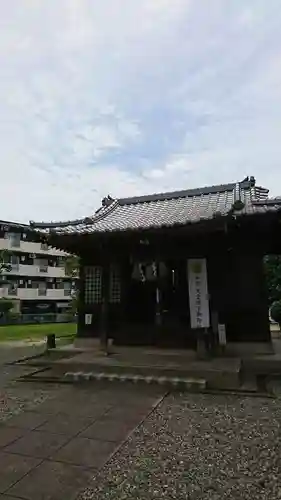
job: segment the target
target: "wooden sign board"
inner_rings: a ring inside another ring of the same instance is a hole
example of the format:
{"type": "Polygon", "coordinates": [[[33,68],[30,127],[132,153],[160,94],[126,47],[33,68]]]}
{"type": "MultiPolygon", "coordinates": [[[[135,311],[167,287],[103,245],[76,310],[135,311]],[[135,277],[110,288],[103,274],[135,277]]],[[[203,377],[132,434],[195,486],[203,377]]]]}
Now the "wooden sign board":
{"type": "Polygon", "coordinates": [[[188,273],[189,295],[190,316],[192,329],[209,328],[210,324],[209,303],[209,297],[207,281],[207,268],[206,259],[188,259],[188,273]]]}

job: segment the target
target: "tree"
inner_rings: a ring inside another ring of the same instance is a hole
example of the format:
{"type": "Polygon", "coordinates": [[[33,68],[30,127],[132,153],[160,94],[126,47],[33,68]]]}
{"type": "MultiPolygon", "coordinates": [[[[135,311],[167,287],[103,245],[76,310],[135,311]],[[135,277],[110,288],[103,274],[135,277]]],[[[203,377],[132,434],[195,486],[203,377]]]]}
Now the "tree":
{"type": "Polygon", "coordinates": [[[6,250],[0,250],[0,276],[4,275],[3,274],[3,273],[10,272],[12,268],[11,264],[9,262],[10,258],[9,260],[10,253],[6,250]]]}
{"type": "Polygon", "coordinates": [[[74,255],[70,255],[66,257],[65,264],[65,271],[66,275],[74,279],[78,277],[79,271],[79,264],[80,262],[79,257],[78,257],[74,255]]]}
{"type": "Polygon", "coordinates": [[[271,256],[266,256],[264,261],[265,265],[265,272],[267,284],[268,293],[268,297],[270,305],[274,302],[281,299],[281,256],[277,255],[269,255],[271,256]]]}
{"type": "MultiPolygon", "coordinates": [[[[11,264],[9,263],[10,259],[10,253],[6,250],[0,250],[0,289],[9,284],[9,281],[3,278],[4,273],[10,272],[12,268],[11,264]]],[[[1,317],[4,313],[8,312],[7,310],[7,302],[3,303],[3,310],[0,309],[0,313],[1,317]]],[[[10,307],[8,309],[9,310],[12,308],[10,307]]]]}
{"type": "Polygon", "coordinates": [[[270,314],[271,312],[271,317],[273,320],[274,321],[280,325],[281,323],[281,301],[275,301],[272,306],[271,309],[270,314]]]}
{"type": "Polygon", "coordinates": [[[3,316],[7,315],[9,312],[13,307],[14,306],[13,301],[10,300],[6,298],[0,298],[0,317],[3,316]]]}

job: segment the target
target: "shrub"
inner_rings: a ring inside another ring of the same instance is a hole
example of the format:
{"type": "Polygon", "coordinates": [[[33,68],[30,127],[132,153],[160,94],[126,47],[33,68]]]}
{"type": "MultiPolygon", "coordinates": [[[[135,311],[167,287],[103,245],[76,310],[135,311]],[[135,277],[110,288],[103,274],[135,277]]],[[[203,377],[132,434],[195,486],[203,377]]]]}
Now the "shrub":
{"type": "Polygon", "coordinates": [[[5,298],[1,298],[0,301],[0,315],[4,315],[8,313],[13,307],[13,302],[10,300],[5,298]]]}
{"type": "Polygon", "coordinates": [[[270,312],[271,317],[276,323],[281,324],[281,301],[276,301],[276,303],[275,301],[271,307],[270,312]]]}

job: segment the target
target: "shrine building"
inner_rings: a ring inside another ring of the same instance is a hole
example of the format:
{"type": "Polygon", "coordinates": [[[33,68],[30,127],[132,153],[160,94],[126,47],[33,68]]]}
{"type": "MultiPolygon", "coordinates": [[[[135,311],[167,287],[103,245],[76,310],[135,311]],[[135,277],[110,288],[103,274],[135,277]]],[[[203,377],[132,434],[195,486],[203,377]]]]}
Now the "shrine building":
{"type": "Polygon", "coordinates": [[[281,253],[280,229],[281,213],[281,198],[269,198],[268,189],[257,186],[254,177],[248,177],[241,182],[187,190],[116,199],[109,196],[103,199],[101,207],[92,215],[83,219],[63,222],[30,222],[30,229],[41,240],[66,252],[76,254],[80,259],[80,279],[77,335],[79,339],[112,339],[113,344],[129,346],[155,346],[182,349],[195,347],[199,334],[208,332],[214,337],[218,336],[219,325],[223,326],[227,343],[271,343],[267,295],[263,264],[264,255],[281,253]]]}

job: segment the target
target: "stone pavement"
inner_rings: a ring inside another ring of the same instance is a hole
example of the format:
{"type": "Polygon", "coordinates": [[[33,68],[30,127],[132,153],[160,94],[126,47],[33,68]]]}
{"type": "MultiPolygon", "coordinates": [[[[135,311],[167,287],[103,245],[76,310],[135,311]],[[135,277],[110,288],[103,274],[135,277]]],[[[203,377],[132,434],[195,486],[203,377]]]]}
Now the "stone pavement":
{"type": "Polygon", "coordinates": [[[173,388],[176,381],[188,389],[200,390],[206,387],[214,389],[238,389],[240,384],[241,359],[236,357],[217,357],[200,360],[194,351],[184,350],[164,350],[152,348],[148,349],[140,347],[134,348],[117,347],[109,357],[95,349],[82,351],[73,349],[58,349],[51,353],[55,357],[45,356],[31,362],[33,366],[50,368],[50,370],[38,376],[48,379],[59,380],[65,376],[68,380],[75,380],[79,378],[91,379],[118,378],[123,379],[137,379],[142,383],[152,378],[154,382],[165,383],[173,388]]]}
{"type": "Polygon", "coordinates": [[[37,345],[29,345],[26,343],[22,345],[17,345],[10,343],[0,342],[0,366],[7,363],[11,363],[23,358],[37,355],[45,351],[45,344],[37,345]]]}
{"type": "Polygon", "coordinates": [[[95,384],[87,387],[63,386],[54,388],[47,399],[41,403],[31,402],[28,408],[16,415],[11,415],[0,424],[0,499],[51,500],[70,500],[75,498],[80,490],[87,487],[88,482],[105,463],[133,430],[151,411],[161,396],[159,389],[148,387],[142,388],[131,385],[95,384]]]}

